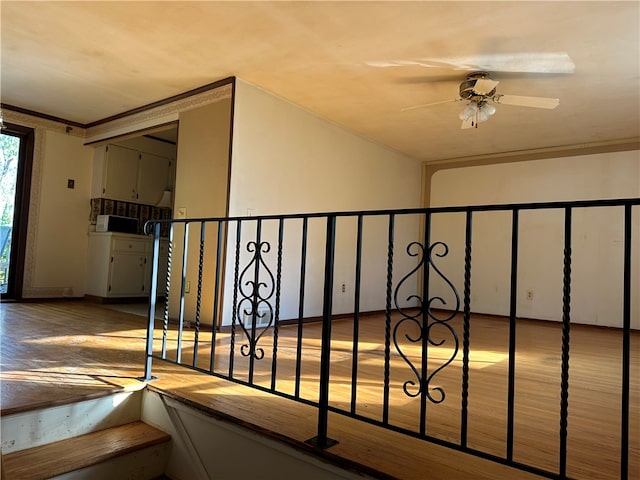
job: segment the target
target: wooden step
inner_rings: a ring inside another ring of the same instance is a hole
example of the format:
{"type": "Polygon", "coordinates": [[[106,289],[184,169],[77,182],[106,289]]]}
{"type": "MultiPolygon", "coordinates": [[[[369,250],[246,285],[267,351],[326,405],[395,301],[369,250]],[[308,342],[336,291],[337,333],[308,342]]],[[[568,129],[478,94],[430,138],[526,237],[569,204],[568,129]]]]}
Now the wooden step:
{"type": "Polygon", "coordinates": [[[138,391],[121,391],[97,396],[90,398],[79,397],[67,402],[50,405],[41,402],[37,409],[30,409],[8,414],[3,410],[0,414],[0,428],[2,443],[2,451],[5,455],[26,449],[48,444],[93,432],[99,429],[106,429],[126,424],[140,420],[142,392],[138,391]]]}
{"type": "Polygon", "coordinates": [[[50,478],[80,469],[139,450],[170,441],[170,435],[143,422],[137,421],[120,426],[106,429],[44,445],[11,453],[3,456],[3,472],[7,480],[17,479],[24,480],[38,480],[50,478]]]}

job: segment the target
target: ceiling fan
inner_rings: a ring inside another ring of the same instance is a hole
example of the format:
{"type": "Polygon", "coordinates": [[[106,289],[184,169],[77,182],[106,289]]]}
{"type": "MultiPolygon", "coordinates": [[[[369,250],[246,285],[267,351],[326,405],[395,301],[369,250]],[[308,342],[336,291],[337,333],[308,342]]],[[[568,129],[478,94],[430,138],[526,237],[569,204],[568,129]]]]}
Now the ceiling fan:
{"type": "Polygon", "coordinates": [[[499,82],[491,79],[488,72],[475,72],[470,74],[459,85],[459,97],[453,100],[448,100],[408,107],[401,110],[404,111],[452,102],[467,101],[466,106],[459,116],[462,121],[461,129],[477,128],[478,124],[487,120],[497,111],[493,103],[547,109],[555,109],[559,103],[559,99],[553,98],[498,94],[496,88],[499,82]]]}

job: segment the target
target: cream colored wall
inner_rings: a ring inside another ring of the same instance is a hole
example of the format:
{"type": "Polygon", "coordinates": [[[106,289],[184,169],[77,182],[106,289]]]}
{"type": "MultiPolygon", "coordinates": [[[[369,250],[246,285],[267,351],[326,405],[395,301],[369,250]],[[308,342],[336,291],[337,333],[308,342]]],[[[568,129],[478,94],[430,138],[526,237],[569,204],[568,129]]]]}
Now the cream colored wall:
{"type": "Polygon", "coordinates": [[[165,473],[175,480],[210,479],[245,479],[254,478],[262,480],[299,479],[310,480],[369,480],[373,478],[358,472],[351,472],[308,454],[283,442],[277,441],[238,425],[232,421],[221,420],[166,397],[161,396],[148,390],[144,390],[141,416],[142,420],[170,434],[172,439],[171,449],[167,458],[163,459],[167,462],[165,473]]]}
{"type": "Polygon", "coordinates": [[[180,113],[175,188],[175,208],[186,208],[188,218],[203,217],[225,216],[227,211],[227,201],[231,103],[231,99],[224,99],[215,103],[180,113]]]}
{"type": "MultiPolygon", "coordinates": [[[[300,108],[238,79],[234,114],[234,135],[229,213],[234,216],[384,209],[417,208],[420,204],[421,163],[359,137],[300,108]]],[[[378,219],[364,221],[367,240],[364,250],[365,264],[363,273],[362,310],[378,310],[384,308],[385,298],[387,223],[378,219]]],[[[355,220],[338,220],[334,300],[334,313],[353,312],[355,220]],[[345,294],[341,292],[341,283],[345,283],[345,294]]],[[[322,297],[322,276],[324,260],[325,220],[311,220],[309,226],[309,236],[305,317],[321,315],[322,297]]],[[[281,319],[297,318],[301,222],[285,224],[285,249],[283,253],[283,283],[281,319]]],[[[269,239],[272,249],[265,259],[275,273],[277,225],[264,224],[263,239],[269,239]]],[[[410,220],[398,222],[397,235],[399,239],[416,234],[419,224],[416,217],[410,220]]],[[[231,290],[226,289],[225,323],[229,323],[231,290]]],[[[400,270],[408,270],[408,263],[398,255],[397,260],[400,270]]],[[[227,260],[227,280],[232,275],[233,257],[227,260]]],[[[249,261],[245,251],[241,259],[241,269],[249,261]]],[[[252,226],[245,223],[243,232],[252,232],[252,226]]],[[[229,239],[236,240],[232,231],[229,239]]]]}
{"type": "Polygon", "coordinates": [[[24,296],[28,298],[55,297],[80,297],[84,295],[87,254],[87,228],[90,209],[89,201],[92,171],[92,149],[84,146],[80,137],[38,128],[37,135],[42,135],[37,161],[39,170],[34,177],[35,184],[32,184],[32,198],[36,197],[38,201],[32,207],[29,216],[29,242],[31,246],[27,254],[27,267],[25,273],[24,296]],[[67,179],[75,179],[75,189],[67,188],[67,179]]]}
{"type": "MultiPolygon", "coordinates": [[[[630,151],[472,167],[446,169],[436,172],[431,181],[431,206],[472,205],[640,197],[640,152],[630,151]]],[[[575,209],[573,215],[571,308],[572,320],[577,323],[611,326],[622,326],[623,213],[621,208],[603,208],[594,210],[575,209]]],[[[562,319],[563,219],[562,211],[522,211],[520,215],[517,316],[554,320],[562,319]],[[526,297],[528,291],[534,296],[531,300],[526,297]]],[[[477,312],[506,315],[509,311],[510,249],[511,215],[502,213],[478,213],[474,215],[472,261],[471,310],[477,312]]],[[[452,249],[449,257],[441,261],[444,271],[449,274],[461,293],[463,284],[464,218],[461,214],[434,215],[432,240],[445,240],[452,249]]],[[[640,328],[640,253],[636,241],[632,246],[634,250],[632,266],[632,312],[634,328],[640,328]]],[[[633,209],[635,241],[640,237],[640,206],[633,209]]],[[[438,285],[433,285],[434,293],[440,292],[438,285]]]]}
{"type": "MultiPolygon", "coordinates": [[[[227,212],[229,165],[229,150],[231,119],[231,99],[223,99],[214,103],[180,113],[174,200],[174,218],[180,215],[179,209],[184,209],[187,218],[225,217],[227,212]]],[[[198,274],[198,253],[200,237],[199,224],[192,227],[188,239],[189,251],[189,259],[187,263],[187,278],[191,285],[190,293],[185,296],[185,319],[194,320],[196,311],[196,290],[198,274]]],[[[178,314],[182,261],[182,257],[173,259],[170,296],[170,315],[175,318],[178,314]]],[[[211,323],[213,300],[212,295],[203,295],[201,311],[206,323],[211,323]]],[[[215,272],[215,263],[208,256],[203,276],[208,294],[215,272]]],[[[213,256],[217,246],[215,231],[211,231],[206,240],[206,251],[213,256]]],[[[175,230],[176,251],[181,252],[184,232],[182,226],[178,225],[175,230]]]]}
{"type": "Polygon", "coordinates": [[[234,120],[234,139],[231,184],[230,215],[246,215],[248,209],[252,209],[254,215],[419,207],[421,165],[417,161],[387,148],[368,141],[241,80],[237,80],[234,120]]]}

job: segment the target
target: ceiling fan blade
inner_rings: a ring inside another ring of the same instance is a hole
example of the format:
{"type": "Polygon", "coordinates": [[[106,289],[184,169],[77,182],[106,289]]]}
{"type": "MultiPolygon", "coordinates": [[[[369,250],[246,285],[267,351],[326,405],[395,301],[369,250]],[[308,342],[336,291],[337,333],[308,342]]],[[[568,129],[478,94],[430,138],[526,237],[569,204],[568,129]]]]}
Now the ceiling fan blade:
{"type": "Polygon", "coordinates": [[[495,95],[492,100],[499,104],[513,105],[518,106],[532,107],[536,108],[553,109],[559,105],[559,99],[554,98],[523,96],[513,95],[495,95]]]}
{"type": "Polygon", "coordinates": [[[463,120],[461,125],[461,129],[467,129],[477,127],[477,125],[475,119],[475,115],[473,115],[468,118],[463,120]]]}
{"type": "Polygon", "coordinates": [[[409,107],[402,108],[400,111],[407,111],[415,109],[428,107],[430,106],[448,103],[456,102],[462,100],[459,98],[458,98],[451,100],[447,100],[436,102],[425,104],[417,105],[409,107]]]}
{"type": "Polygon", "coordinates": [[[473,88],[474,92],[479,95],[486,95],[490,93],[500,82],[485,78],[478,78],[473,88]]]}
{"type": "Polygon", "coordinates": [[[475,71],[507,72],[514,73],[541,73],[572,74],[575,70],[575,64],[566,52],[515,52],[511,53],[484,54],[472,56],[462,56],[427,58],[416,58],[400,60],[378,61],[366,61],[366,65],[379,68],[402,67],[420,67],[424,68],[475,71]]]}

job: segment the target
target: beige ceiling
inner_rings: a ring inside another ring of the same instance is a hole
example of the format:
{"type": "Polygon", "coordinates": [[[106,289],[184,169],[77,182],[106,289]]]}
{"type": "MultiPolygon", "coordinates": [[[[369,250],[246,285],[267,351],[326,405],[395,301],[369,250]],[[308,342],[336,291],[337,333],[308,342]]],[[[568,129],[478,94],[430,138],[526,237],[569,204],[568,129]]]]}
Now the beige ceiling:
{"type": "Polygon", "coordinates": [[[1,102],[86,124],[234,75],[317,114],[362,136],[421,160],[429,161],[560,146],[604,143],[640,137],[640,5],[639,1],[501,2],[400,2],[93,2],[1,1],[1,102]],[[498,104],[496,114],[477,129],[461,130],[458,115],[465,104],[452,102],[402,112],[405,107],[457,98],[459,83],[468,72],[488,68],[494,70],[499,93],[560,98],[560,104],[554,111],[498,104]],[[549,58],[552,65],[540,65],[549,58]]]}

